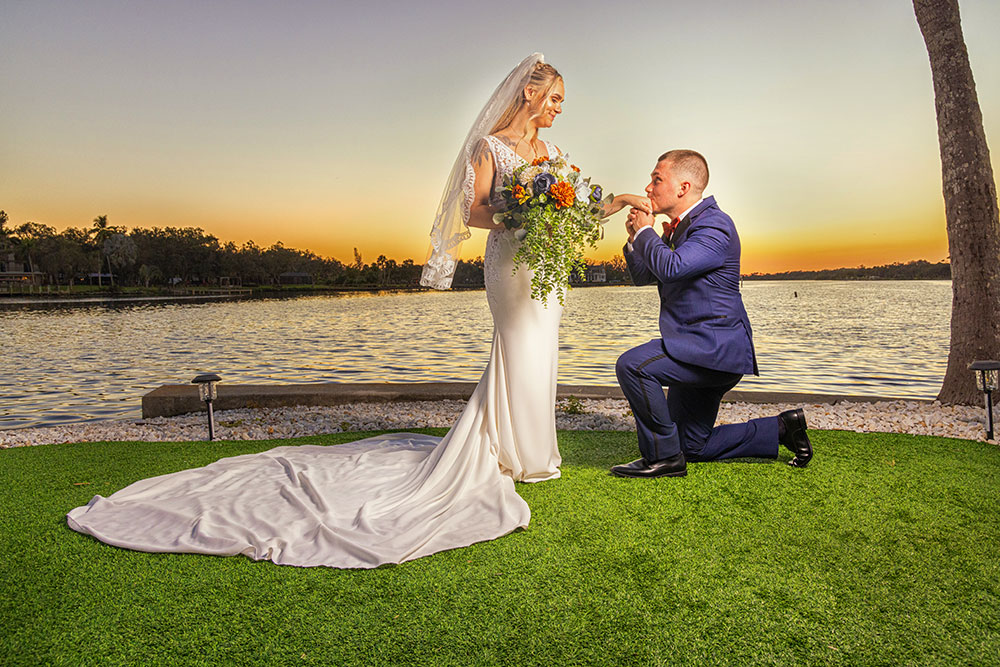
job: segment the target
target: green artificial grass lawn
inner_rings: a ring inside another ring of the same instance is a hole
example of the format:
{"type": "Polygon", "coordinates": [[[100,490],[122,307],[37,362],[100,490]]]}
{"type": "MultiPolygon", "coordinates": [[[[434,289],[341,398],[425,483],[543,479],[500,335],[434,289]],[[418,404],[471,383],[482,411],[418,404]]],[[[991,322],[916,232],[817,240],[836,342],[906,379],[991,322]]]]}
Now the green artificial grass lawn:
{"type": "MultiPolygon", "coordinates": [[[[812,431],[817,457],[805,471],[772,462],[692,463],[685,479],[633,480],[610,477],[607,468],[637,456],[635,434],[610,432],[559,432],[563,478],[517,488],[533,510],[530,528],[492,541],[374,570],[298,568],[234,557],[131,552],[106,545],[66,527],[66,511],[143,478],[209,463],[219,458],[269,449],[289,441],[197,443],[93,443],[0,450],[0,664],[456,664],[481,664],[1000,664],[1000,571],[998,567],[1000,451],[990,444],[929,437],[812,431]]],[[[293,441],[330,445],[358,439],[362,434],[340,434],[293,441]]]]}

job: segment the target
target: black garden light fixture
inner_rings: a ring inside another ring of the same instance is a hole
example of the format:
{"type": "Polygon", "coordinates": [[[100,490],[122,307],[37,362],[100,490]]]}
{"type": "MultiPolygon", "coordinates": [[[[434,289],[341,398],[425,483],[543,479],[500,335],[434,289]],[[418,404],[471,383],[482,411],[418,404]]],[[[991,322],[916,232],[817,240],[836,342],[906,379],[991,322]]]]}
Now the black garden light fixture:
{"type": "Polygon", "coordinates": [[[194,378],[191,382],[198,385],[200,400],[206,403],[208,415],[209,441],[215,441],[214,426],[214,417],[212,403],[217,397],[217,390],[216,385],[221,379],[219,375],[215,374],[203,374],[194,378]]]}
{"type": "Polygon", "coordinates": [[[1000,361],[988,360],[984,361],[974,361],[967,367],[975,373],[977,389],[984,392],[986,398],[987,420],[987,440],[992,440],[994,436],[993,407],[992,394],[998,390],[998,382],[1000,382],[1000,361]]]}

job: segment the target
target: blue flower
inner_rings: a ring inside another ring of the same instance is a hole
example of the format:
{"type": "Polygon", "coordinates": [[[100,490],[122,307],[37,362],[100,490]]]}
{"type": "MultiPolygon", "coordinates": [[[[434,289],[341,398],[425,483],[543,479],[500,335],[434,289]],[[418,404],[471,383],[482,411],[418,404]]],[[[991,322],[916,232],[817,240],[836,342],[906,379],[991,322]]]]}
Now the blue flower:
{"type": "Polygon", "coordinates": [[[556,177],[547,172],[542,172],[535,177],[533,181],[533,191],[535,196],[547,193],[549,189],[556,181],[556,177]]]}
{"type": "Polygon", "coordinates": [[[603,193],[602,189],[600,185],[596,185],[592,187],[591,195],[591,199],[596,202],[601,201],[603,193]]]}

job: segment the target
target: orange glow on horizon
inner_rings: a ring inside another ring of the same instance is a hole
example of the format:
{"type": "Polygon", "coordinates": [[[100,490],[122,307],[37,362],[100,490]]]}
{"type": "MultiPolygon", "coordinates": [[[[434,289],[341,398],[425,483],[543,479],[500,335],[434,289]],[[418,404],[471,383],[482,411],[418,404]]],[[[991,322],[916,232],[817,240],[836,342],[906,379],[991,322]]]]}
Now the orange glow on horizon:
{"type": "MultiPolygon", "coordinates": [[[[284,246],[351,264],[356,247],[365,263],[373,263],[381,254],[400,263],[409,258],[421,265],[429,248],[428,226],[423,219],[386,220],[383,211],[341,210],[336,214],[313,214],[307,210],[237,212],[176,210],[158,206],[155,214],[148,213],[145,206],[134,205],[99,211],[89,218],[78,215],[76,209],[70,217],[63,206],[42,211],[49,216],[27,218],[63,230],[70,226],[89,228],[95,215],[108,213],[110,224],[134,227],[199,227],[223,243],[232,241],[238,246],[250,240],[264,249],[280,241],[284,246]]],[[[926,215],[918,222],[885,221],[877,223],[866,221],[833,225],[822,223],[790,233],[750,223],[739,226],[742,244],[742,272],[746,274],[874,266],[922,259],[934,263],[949,257],[944,221],[933,215],[926,215]]],[[[586,257],[605,262],[618,255],[625,236],[615,219],[606,228],[606,238],[586,257]]],[[[484,255],[487,231],[476,229],[462,247],[461,256],[467,260],[484,255]]],[[[18,208],[9,211],[11,228],[23,223],[18,208]]]]}

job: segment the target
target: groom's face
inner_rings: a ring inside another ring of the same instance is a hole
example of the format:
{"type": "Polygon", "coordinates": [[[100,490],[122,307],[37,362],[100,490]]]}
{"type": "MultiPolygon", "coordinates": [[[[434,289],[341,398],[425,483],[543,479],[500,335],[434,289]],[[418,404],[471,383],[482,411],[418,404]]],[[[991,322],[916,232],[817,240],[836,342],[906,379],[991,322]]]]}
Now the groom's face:
{"type": "Polygon", "coordinates": [[[646,189],[646,193],[652,203],[653,212],[658,214],[671,213],[673,207],[678,201],[679,184],[670,169],[668,161],[659,161],[651,174],[651,180],[646,189]]]}

